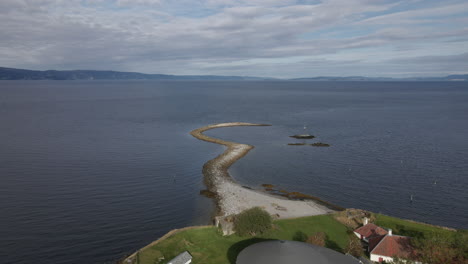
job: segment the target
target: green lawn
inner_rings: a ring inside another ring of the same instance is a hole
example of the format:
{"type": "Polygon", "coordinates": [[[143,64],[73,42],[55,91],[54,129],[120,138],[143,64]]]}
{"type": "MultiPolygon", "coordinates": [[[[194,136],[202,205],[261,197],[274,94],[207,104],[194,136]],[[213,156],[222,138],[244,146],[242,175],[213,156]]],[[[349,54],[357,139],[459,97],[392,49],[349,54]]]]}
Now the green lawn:
{"type": "MultiPolygon", "coordinates": [[[[185,230],[177,233],[171,236],[155,245],[146,248],[140,251],[137,259],[139,264],[164,264],[182,252],[187,250],[193,255],[193,264],[234,264],[237,256],[241,250],[252,244],[263,241],[270,240],[294,240],[301,241],[308,236],[318,232],[323,232],[327,234],[326,243],[326,247],[342,252],[348,242],[351,233],[346,226],[335,220],[332,215],[322,215],[294,219],[274,220],[274,228],[267,233],[260,236],[252,237],[241,237],[234,235],[223,237],[217,228],[213,227],[203,227],[185,230]]],[[[391,228],[396,235],[403,235],[418,238],[427,238],[434,235],[441,235],[447,237],[454,237],[457,232],[451,230],[379,214],[375,214],[376,218],[374,223],[385,228],[391,228]]]]}
{"type": "Polygon", "coordinates": [[[327,236],[326,242],[326,246],[335,250],[342,251],[348,243],[349,235],[345,226],[335,220],[332,215],[321,215],[316,216],[282,220],[278,220],[274,222],[275,228],[263,235],[254,237],[241,237],[234,235],[223,237],[215,227],[206,227],[181,231],[159,243],[140,252],[138,258],[138,264],[154,264],[165,263],[183,251],[187,250],[193,255],[193,264],[234,264],[239,252],[246,247],[254,243],[267,240],[299,240],[316,232],[325,232],[327,236]],[[165,260],[159,261],[157,260],[163,256],[165,260]]]}
{"type": "Polygon", "coordinates": [[[420,259],[422,263],[468,263],[468,230],[453,230],[416,222],[405,220],[383,215],[375,214],[376,218],[375,224],[387,228],[391,228],[395,234],[414,237],[414,245],[419,248],[418,250],[421,254],[420,259]]]}
{"type": "Polygon", "coordinates": [[[375,214],[376,218],[375,224],[385,228],[391,228],[394,234],[408,236],[416,238],[426,238],[432,235],[452,236],[456,233],[451,230],[438,227],[430,225],[401,219],[389,216],[379,214],[375,214]]]}

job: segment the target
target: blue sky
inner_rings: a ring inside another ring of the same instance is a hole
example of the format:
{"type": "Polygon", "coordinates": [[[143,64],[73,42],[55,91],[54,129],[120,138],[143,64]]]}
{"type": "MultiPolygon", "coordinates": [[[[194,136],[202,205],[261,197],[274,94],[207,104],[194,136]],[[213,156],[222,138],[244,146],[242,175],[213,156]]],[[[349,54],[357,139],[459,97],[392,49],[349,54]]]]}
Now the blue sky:
{"type": "Polygon", "coordinates": [[[149,73],[239,75],[280,77],[285,78],[320,76],[383,76],[388,77],[437,76],[468,73],[468,1],[453,0],[435,1],[413,0],[400,1],[366,0],[200,0],[1,0],[0,7],[0,66],[43,70],[48,69],[84,69],[134,71],[149,73]]]}

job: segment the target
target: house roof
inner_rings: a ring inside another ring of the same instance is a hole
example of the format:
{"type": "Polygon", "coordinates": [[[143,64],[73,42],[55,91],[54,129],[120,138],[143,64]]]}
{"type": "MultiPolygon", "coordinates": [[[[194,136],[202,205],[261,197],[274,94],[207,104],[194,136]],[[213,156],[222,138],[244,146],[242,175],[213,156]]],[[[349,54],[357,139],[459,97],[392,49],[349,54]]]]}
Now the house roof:
{"type": "Polygon", "coordinates": [[[170,261],[169,260],[168,264],[184,264],[188,262],[188,261],[192,259],[192,257],[188,251],[184,251],[184,252],[180,254],[170,261]]]}
{"type": "Polygon", "coordinates": [[[387,230],[384,229],[372,223],[369,223],[365,225],[361,227],[360,227],[353,232],[355,232],[363,236],[364,237],[369,238],[369,237],[385,235],[388,233],[387,230]]]}
{"type": "Polygon", "coordinates": [[[375,247],[371,252],[371,254],[375,254],[384,256],[393,257],[398,257],[407,259],[411,259],[415,255],[414,249],[411,245],[410,241],[412,241],[410,237],[394,235],[386,235],[375,247]]]}
{"type": "Polygon", "coordinates": [[[373,250],[385,236],[386,235],[377,235],[370,237],[368,243],[368,248],[369,252],[373,250]]]}
{"type": "Polygon", "coordinates": [[[282,264],[286,263],[303,264],[358,264],[359,262],[352,257],[347,256],[336,251],[327,248],[296,241],[285,241],[275,240],[273,241],[265,241],[254,244],[242,250],[237,257],[236,264],[282,264]]]}

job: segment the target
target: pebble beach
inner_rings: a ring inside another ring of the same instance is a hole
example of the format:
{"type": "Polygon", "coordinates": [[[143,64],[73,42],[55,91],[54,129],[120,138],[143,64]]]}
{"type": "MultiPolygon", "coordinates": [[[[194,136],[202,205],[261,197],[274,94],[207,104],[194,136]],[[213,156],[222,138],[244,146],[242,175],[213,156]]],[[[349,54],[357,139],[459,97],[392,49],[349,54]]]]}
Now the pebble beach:
{"type": "Polygon", "coordinates": [[[204,135],[203,132],[208,130],[222,127],[245,126],[269,126],[264,124],[260,124],[237,122],[223,123],[210,125],[193,130],[190,134],[197,139],[226,146],[226,150],[221,154],[215,158],[207,162],[203,167],[203,171],[205,183],[210,191],[216,194],[215,198],[218,209],[218,216],[226,216],[240,213],[244,210],[254,207],[258,207],[262,208],[277,218],[290,218],[315,215],[326,214],[334,211],[312,200],[291,200],[287,198],[273,195],[257,190],[246,188],[237,183],[230,175],[228,171],[229,167],[238,160],[246,155],[254,146],[222,140],[204,135]]]}

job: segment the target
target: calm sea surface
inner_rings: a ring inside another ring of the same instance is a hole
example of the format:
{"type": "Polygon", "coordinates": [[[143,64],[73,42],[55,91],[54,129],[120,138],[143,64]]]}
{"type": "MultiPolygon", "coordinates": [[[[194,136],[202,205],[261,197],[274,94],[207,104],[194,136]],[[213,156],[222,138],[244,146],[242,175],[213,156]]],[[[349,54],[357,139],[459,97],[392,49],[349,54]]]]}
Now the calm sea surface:
{"type": "Polygon", "coordinates": [[[213,130],[207,134],[238,142],[252,144],[257,147],[231,168],[231,175],[244,185],[257,188],[266,182],[288,190],[308,193],[344,207],[360,208],[424,222],[458,228],[468,228],[468,83],[446,82],[282,82],[124,81],[0,81],[0,263],[110,263],[156,239],[169,230],[185,226],[209,223],[213,208],[212,201],[199,195],[199,190],[204,188],[201,171],[203,163],[224,151],[221,146],[196,140],[187,133],[193,129],[212,123],[237,121],[273,124],[271,127],[238,127],[213,130]],[[303,125],[318,138],[309,142],[331,143],[329,149],[286,145],[298,141],[287,136],[303,132],[303,125]]]}

